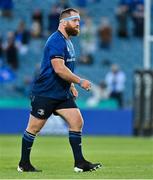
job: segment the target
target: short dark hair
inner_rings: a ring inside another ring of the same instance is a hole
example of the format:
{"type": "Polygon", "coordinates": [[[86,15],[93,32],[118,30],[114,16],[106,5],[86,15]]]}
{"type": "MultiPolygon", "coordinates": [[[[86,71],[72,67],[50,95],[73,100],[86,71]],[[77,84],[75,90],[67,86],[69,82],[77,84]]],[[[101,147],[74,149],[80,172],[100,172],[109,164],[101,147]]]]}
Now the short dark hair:
{"type": "Polygon", "coordinates": [[[65,10],[61,11],[59,19],[60,20],[64,18],[68,17],[72,14],[70,13],[73,12],[79,13],[80,12],[76,9],[72,8],[66,8],[68,9],[63,9],[65,10]]]}

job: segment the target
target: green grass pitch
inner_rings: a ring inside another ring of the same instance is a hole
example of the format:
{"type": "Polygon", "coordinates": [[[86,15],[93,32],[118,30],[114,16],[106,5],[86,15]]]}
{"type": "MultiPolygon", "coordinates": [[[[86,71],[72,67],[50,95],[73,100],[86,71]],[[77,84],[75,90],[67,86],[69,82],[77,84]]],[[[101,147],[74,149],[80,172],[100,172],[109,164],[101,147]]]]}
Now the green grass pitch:
{"type": "Polygon", "coordinates": [[[153,179],[153,138],[144,138],[122,137],[102,137],[104,136],[93,137],[91,136],[83,137],[83,150],[86,158],[93,162],[100,162],[103,164],[103,168],[93,172],[79,173],[73,172],[73,159],[71,151],[68,140],[66,136],[62,137],[54,136],[38,136],[34,144],[32,152],[32,161],[34,165],[38,168],[44,171],[40,173],[20,173],[16,170],[20,155],[21,136],[13,136],[0,135],[0,179],[63,179],[129,179],[153,179]]]}

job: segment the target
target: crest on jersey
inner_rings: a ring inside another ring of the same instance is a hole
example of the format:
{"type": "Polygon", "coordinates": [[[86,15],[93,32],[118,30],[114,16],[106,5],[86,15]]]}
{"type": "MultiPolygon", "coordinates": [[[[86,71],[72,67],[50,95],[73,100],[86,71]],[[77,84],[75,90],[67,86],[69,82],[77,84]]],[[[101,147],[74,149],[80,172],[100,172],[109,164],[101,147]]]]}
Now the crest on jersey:
{"type": "Polygon", "coordinates": [[[45,112],[44,109],[38,109],[37,112],[39,115],[43,116],[45,112]]]}

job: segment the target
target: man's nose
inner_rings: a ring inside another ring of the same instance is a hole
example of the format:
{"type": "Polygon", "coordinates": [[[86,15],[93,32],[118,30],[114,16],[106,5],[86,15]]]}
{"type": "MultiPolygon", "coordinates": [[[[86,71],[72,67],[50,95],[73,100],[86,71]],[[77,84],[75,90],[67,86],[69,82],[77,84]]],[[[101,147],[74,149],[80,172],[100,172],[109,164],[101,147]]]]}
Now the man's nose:
{"type": "Polygon", "coordinates": [[[78,26],[81,24],[77,21],[76,24],[78,26]]]}

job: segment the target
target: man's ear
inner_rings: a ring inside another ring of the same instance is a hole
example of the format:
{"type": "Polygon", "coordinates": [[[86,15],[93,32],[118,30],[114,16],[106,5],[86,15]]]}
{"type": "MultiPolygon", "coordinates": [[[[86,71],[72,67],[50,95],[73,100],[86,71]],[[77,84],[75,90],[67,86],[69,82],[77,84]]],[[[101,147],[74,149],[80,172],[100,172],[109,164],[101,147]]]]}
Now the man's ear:
{"type": "Polygon", "coordinates": [[[63,25],[66,26],[67,22],[65,21],[64,20],[63,25]]]}

